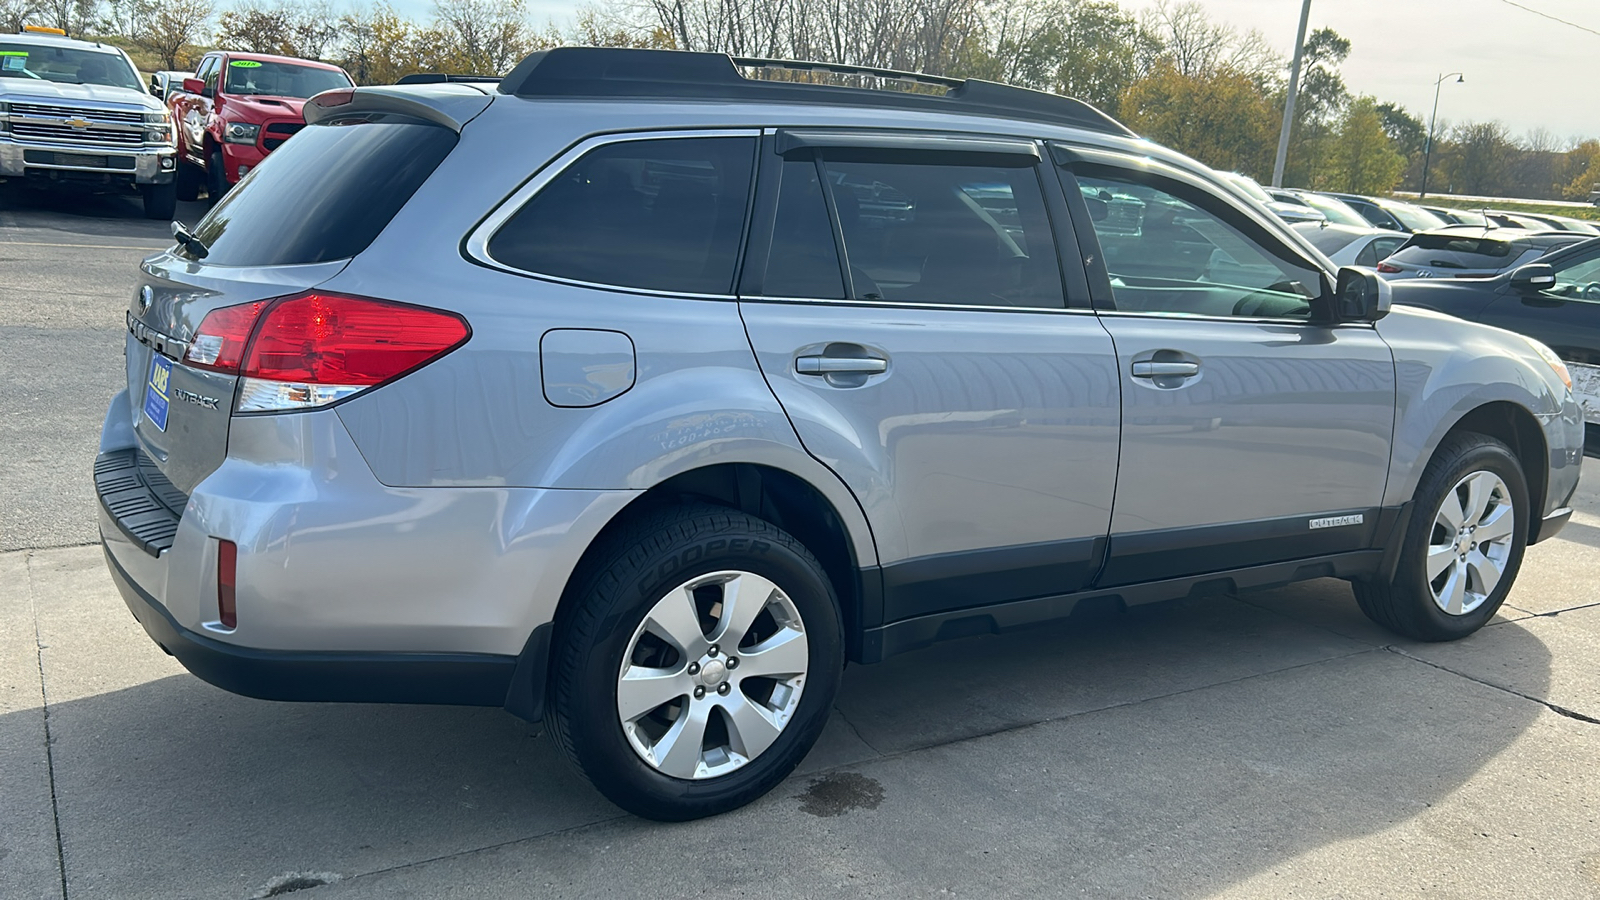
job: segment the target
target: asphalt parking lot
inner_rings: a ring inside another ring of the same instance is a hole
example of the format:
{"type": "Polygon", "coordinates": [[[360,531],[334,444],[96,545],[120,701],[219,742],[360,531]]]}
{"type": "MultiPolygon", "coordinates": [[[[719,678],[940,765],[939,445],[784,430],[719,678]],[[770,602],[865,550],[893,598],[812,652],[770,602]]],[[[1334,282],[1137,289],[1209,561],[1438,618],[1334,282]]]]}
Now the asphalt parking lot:
{"type": "MultiPolygon", "coordinates": [[[[1575,518],[1559,538],[1530,549],[1515,591],[1493,625],[1449,646],[1405,643],[1364,620],[1343,583],[1329,580],[1237,596],[1214,595],[1021,633],[968,639],[849,671],[830,727],[799,773],[755,805],[716,819],[668,826],[621,815],[564,766],[542,729],[493,709],[284,704],[234,697],[192,678],[145,637],[110,584],[97,546],[89,475],[104,407],[121,382],[122,317],[138,258],[167,244],[165,226],[140,219],[138,203],[114,198],[51,204],[0,194],[0,595],[0,898],[501,897],[1081,896],[1085,897],[1600,897],[1600,477],[1580,489],[1575,518]]],[[[181,204],[178,218],[194,223],[204,206],[181,204]]]]}

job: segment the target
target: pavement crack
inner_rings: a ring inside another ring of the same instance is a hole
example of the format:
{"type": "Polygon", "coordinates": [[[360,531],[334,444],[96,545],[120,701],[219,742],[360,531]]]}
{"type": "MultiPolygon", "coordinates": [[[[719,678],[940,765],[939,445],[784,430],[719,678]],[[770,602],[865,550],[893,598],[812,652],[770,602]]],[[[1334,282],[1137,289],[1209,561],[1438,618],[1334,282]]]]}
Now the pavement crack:
{"type": "Polygon", "coordinates": [[[869,741],[865,737],[860,731],[858,727],[849,718],[842,709],[835,705],[834,709],[838,714],[840,718],[850,729],[854,735],[859,741],[876,755],[882,757],[884,754],[869,741]]]}
{"type": "Polygon", "coordinates": [[[25,555],[25,576],[27,584],[29,611],[33,619],[36,649],[36,661],[39,677],[41,706],[47,766],[47,773],[62,899],[68,899],[68,885],[60,820],[57,786],[53,755],[53,742],[50,720],[51,713],[46,686],[43,660],[44,646],[39,627],[38,605],[35,593],[32,566],[34,554],[30,552],[25,555]]]}
{"type": "Polygon", "coordinates": [[[1563,717],[1590,724],[1600,725],[1600,720],[1582,713],[1560,706],[1542,698],[1456,670],[1417,656],[1393,645],[1382,648],[1389,652],[1473,682],[1538,704],[1563,717]]]}

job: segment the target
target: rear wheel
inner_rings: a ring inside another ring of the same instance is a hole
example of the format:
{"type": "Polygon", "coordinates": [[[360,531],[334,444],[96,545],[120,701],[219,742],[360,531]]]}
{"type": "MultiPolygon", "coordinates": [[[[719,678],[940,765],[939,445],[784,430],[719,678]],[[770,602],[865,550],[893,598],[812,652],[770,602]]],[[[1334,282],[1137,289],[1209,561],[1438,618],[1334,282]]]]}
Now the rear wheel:
{"type": "Polygon", "coordinates": [[[199,167],[186,161],[180,160],[177,165],[175,177],[177,199],[184,202],[191,202],[197,200],[204,180],[204,173],[199,167]]]}
{"type": "Polygon", "coordinates": [[[175,216],[177,197],[177,187],[174,181],[163,184],[148,184],[140,186],[143,197],[143,206],[144,216],[148,219],[170,221],[175,216]]]}
{"type": "Polygon", "coordinates": [[[224,156],[220,146],[215,146],[209,155],[206,174],[208,195],[213,203],[219,202],[229,189],[229,184],[226,178],[224,156]]]}
{"type": "Polygon", "coordinates": [[[603,795],[628,811],[652,819],[685,820],[732,810],[761,796],[787,776],[811,748],[826,722],[842,669],[841,627],[835,594],[820,564],[797,540],[766,522],[734,510],[698,505],[663,511],[614,536],[584,583],[573,611],[559,626],[553,653],[550,703],[552,732],[570,760],[603,795]]]}
{"type": "Polygon", "coordinates": [[[1450,437],[1427,466],[1414,498],[1411,518],[1395,575],[1390,583],[1357,582],[1354,592],[1363,611],[1377,623],[1410,638],[1429,641],[1453,640],[1469,635],[1487,623],[1503,603],[1515,580],[1526,545],[1529,501],[1525,479],[1516,456],[1504,443],[1483,435],[1469,433],[1450,437]]]}

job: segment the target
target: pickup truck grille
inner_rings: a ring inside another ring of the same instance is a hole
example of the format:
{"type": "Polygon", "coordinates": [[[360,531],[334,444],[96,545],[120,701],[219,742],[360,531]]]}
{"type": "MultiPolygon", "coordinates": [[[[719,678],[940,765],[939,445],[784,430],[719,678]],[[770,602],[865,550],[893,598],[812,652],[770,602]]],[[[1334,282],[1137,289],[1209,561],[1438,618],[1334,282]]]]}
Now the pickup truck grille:
{"type": "Polygon", "coordinates": [[[108,110],[37,104],[11,103],[10,108],[9,134],[15,139],[25,141],[46,141],[54,143],[104,147],[110,146],[137,147],[144,143],[143,113],[139,111],[108,110]]]}

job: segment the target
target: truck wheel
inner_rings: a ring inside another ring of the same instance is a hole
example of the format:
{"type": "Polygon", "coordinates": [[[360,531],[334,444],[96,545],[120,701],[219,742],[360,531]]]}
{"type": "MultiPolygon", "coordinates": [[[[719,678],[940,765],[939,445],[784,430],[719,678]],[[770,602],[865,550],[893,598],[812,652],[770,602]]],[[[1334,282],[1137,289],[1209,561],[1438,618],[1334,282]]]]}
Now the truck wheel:
{"type": "Polygon", "coordinates": [[[794,538],[765,521],[731,509],[699,504],[663,510],[621,531],[600,548],[600,558],[577,585],[570,614],[559,617],[552,654],[549,725],[566,756],[602,794],[622,808],[649,819],[680,821],[721,813],[753,801],[782,781],[811,748],[827,721],[843,665],[840,615],[832,586],[816,558],[794,538]]]}
{"type": "Polygon", "coordinates": [[[224,157],[220,146],[213,148],[209,156],[206,174],[208,194],[213,204],[221,200],[228,190],[230,186],[226,178],[224,157]]]}
{"type": "Polygon", "coordinates": [[[175,215],[177,198],[177,186],[175,181],[162,184],[153,184],[141,185],[144,215],[148,219],[171,221],[175,215]]]}
{"type": "Polygon", "coordinates": [[[1354,589],[1360,608],[1375,622],[1406,637],[1427,641],[1455,640],[1471,634],[1487,623],[1502,605],[1516,578],[1526,545],[1530,505],[1526,481],[1516,456],[1504,443],[1482,434],[1464,433],[1444,441],[1425,470],[1413,500],[1411,516],[1394,578],[1389,583],[1357,582],[1354,589]]]}
{"type": "Polygon", "coordinates": [[[197,200],[203,183],[203,173],[196,165],[180,160],[177,165],[175,178],[177,199],[186,202],[191,202],[197,200]]]}

